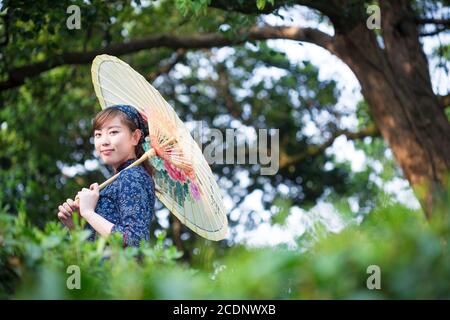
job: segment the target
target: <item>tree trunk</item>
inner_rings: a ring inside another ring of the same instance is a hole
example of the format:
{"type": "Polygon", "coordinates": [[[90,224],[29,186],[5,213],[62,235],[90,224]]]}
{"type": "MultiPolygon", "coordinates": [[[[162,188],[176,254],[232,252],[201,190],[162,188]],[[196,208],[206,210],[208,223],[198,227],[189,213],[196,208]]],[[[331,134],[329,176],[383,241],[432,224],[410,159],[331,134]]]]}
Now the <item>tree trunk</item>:
{"type": "Polygon", "coordinates": [[[182,224],[176,216],[172,214],[170,214],[169,220],[172,227],[172,239],[178,251],[183,252],[183,255],[181,259],[186,262],[190,262],[192,257],[191,253],[189,248],[185,246],[186,241],[182,241],[181,236],[183,226],[182,224]]]}
{"type": "Polygon", "coordinates": [[[337,32],[339,56],[346,62],[356,75],[362,87],[362,92],[369,105],[375,121],[382,135],[389,145],[406,178],[410,183],[417,196],[426,215],[430,217],[440,192],[444,191],[446,176],[450,169],[450,124],[437,98],[432,89],[427,60],[420,44],[418,30],[414,14],[407,1],[380,1],[382,22],[381,30],[384,43],[384,49],[379,46],[375,34],[364,25],[360,24],[351,30],[343,33],[337,32]]]}

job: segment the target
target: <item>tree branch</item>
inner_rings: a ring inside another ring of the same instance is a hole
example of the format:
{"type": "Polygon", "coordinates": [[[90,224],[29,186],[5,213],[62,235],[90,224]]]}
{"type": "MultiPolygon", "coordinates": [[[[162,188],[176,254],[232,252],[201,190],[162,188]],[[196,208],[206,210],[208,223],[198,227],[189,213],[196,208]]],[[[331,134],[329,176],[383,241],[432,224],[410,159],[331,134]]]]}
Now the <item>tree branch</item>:
{"type": "Polygon", "coordinates": [[[433,36],[445,31],[449,29],[450,27],[450,19],[445,19],[425,18],[419,18],[416,20],[418,24],[424,25],[429,24],[434,24],[436,29],[430,32],[424,32],[419,35],[422,36],[433,36]]]}
{"type": "Polygon", "coordinates": [[[227,11],[232,11],[241,13],[246,14],[267,14],[271,13],[281,7],[285,5],[291,4],[293,1],[286,0],[282,1],[275,1],[273,5],[268,1],[266,1],[265,7],[261,10],[258,9],[256,2],[256,0],[239,1],[219,0],[212,0],[209,6],[214,8],[221,9],[227,11]]]}
{"type": "Polygon", "coordinates": [[[430,36],[434,36],[438,34],[447,30],[449,29],[447,27],[443,27],[441,28],[437,28],[434,30],[430,32],[424,32],[420,33],[420,36],[423,37],[430,36]]]}
{"type": "Polygon", "coordinates": [[[238,45],[248,41],[274,39],[287,39],[312,43],[322,47],[333,53],[336,51],[336,45],[332,36],[313,28],[281,27],[264,26],[251,28],[249,31],[243,32],[236,38],[232,39],[228,38],[221,34],[211,33],[206,33],[183,37],[168,35],[163,35],[151,36],[134,40],[124,43],[118,43],[109,45],[103,48],[87,52],[74,52],[64,53],[55,57],[55,58],[10,70],[6,81],[0,82],[0,91],[20,86],[24,83],[26,79],[35,76],[59,66],[66,65],[77,65],[91,63],[95,56],[102,54],[108,54],[118,56],[135,52],[146,49],[159,48],[163,47],[177,49],[183,48],[188,49],[194,49],[218,47],[233,45],[238,45]]]}
{"type": "Polygon", "coordinates": [[[352,132],[345,130],[336,131],[327,141],[320,145],[314,145],[308,146],[306,152],[299,154],[295,156],[284,155],[280,158],[280,162],[279,164],[280,168],[284,168],[290,165],[292,165],[302,160],[307,157],[312,156],[316,156],[324,151],[333,144],[336,138],[342,135],[346,136],[348,140],[355,140],[362,139],[366,137],[375,137],[380,136],[379,129],[372,125],[357,132],[352,132]]]}
{"type": "Polygon", "coordinates": [[[187,50],[183,49],[178,49],[176,53],[175,58],[170,59],[171,61],[161,67],[157,70],[151,73],[147,76],[147,80],[151,83],[162,74],[166,74],[175,67],[175,65],[179,63],[184,57],[187,50]]]}
{"type": "Polygon", "coordinates": [[[416,21],[420,24],[434,24],[443,25],[449,27],[450,27],[450,19],[443,19],[425,18],[421,18],[416,21]]]}
{"type": "Polygon", "coordinates": [[[317,10],[330,17],[334,17],[342,15],[342,10],[336,2],[337,1],[325,0],[282,0],[274,1],[273,5],[267,0],[265,6],[261,11],[257,8],[257,0],[212,0],[208,7],[211,7],[221,9],[227,11],[232,11],[247,14],[269,14],[284,6],[301,5],[317,10]]]}

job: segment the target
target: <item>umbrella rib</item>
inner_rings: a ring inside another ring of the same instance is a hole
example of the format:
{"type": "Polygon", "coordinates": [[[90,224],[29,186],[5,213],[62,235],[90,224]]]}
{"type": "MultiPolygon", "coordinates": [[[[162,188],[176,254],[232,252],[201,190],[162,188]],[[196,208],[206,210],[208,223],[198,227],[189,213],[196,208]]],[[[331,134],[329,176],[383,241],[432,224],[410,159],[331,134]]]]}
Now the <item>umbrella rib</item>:
{"type": "MultiPolygon", "coordinates": [[[[148,81],[146,86],[143,86],[143,84],[141,84],[142,79],[146,80],[141,76],[141,75],[134,70],[129,67],[129,68],[126,69],[127,72],[137,76],[135,77],[132,76],[132,81],[138,85],[142,90],[147,91],[148,91],[148,81]],[[136,77],[137,77],[140,81],[137,81],[136,77]]],[[[139,96],[142,97],[144,97],[146,101],[145,104],[146,105],[149,101],[147,96],[149,95],[147,94],[143,94],[139,96]]]]}
{"type": "MultiPolygon", "coordinates": [[[[105,77],[101,79],[107,81],[109,81],[108,82],[124,95],[126,96],[125,98],[131,101],[132,101],[133,106],[137,101],[132,98],[117,85],[113,82],[105,77]]],[[[102,86],[101,88],[102,92],[105,90],[109,92],[119,99],[124,100],[124,97],[122,97],[116,94],[112,91],[102,86]]],[[[109,72],[105,71],[103,72],[107,73],[109,72]]]]}
{"type": "MultiPolygon", "coordinates": [[[[209,192],[206,192],[205,187],[206,189],[206,184],[204,183],[204,179],[203,174],[201,177],[200,174],[202,174],[202,170],[199,170],[198,175],[199,179],[202,183],[201,189],[202,189],[204,195],[204,199],[203,203],[206,205],[208,210],[207,209],[208,214],[213,213],[213,218],[215,221],[215,215],[213,211],[211,210],[210,199],[208,196],[209,192]]],[[[215,230],[214,229],[211,224],[211,230],[215,230]]]]}
{"type": "MultiPolygon", "coordinates": [[[[133,98],[126,93],[123,89],[114,82],[109,79],[108,77],[104,76],[100,78],[100,73],[99,75],[99,83],[101,83],[101,81],[106,81],[113,86],[118,91],[124,95],[125,95],[127,99],[136,102],[133,98]]],[[[124,80],[122,79],[118,79],[105,68],[106,69],[102,69],[103,73],[111,78],[112,78],[119,81],[119,82],[124,80]]],[[[108,89],[103,86],[101,86],[102,91],[104,89],[111,93],[115,96],[120,99],[124,99],[125,98],[118,95],[112,91],[108,89]]]]}

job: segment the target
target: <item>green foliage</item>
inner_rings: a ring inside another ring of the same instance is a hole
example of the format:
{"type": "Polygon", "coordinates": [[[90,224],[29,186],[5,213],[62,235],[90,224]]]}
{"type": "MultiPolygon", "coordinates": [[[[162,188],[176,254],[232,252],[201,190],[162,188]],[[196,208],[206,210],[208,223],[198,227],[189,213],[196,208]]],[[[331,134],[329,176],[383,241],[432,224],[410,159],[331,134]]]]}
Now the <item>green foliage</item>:
{"type": "Polygon", "coordinates": [[[426,222],[422,213],[394,204],[377,207],[361,225],[352,224],[339,234],[330,234],[320,237],[303,254],[298,250],[289,250],[281,246],[269,248],[249,249],[239,245],[229,249],[225,255],[218,255],[211,246],[198,247],[203,256],[194,266],[179,262],[180,254],[174,247],[164,245],[165,234],[159,234],[154,245],[144,244],[139,248],[122,248],[120,237],[100,239],[93,243],[85,241],[87,234],[80,228],[70,234],[57,223],[48,223],[43,231],[29,225],[23,212],[14,217],[4,212],[0,214],[0,298],[33,298],[80,299],[113,298],[122,299],[207,299],[371,299],[450,298],[450,245],[449,192],[440,210],[435,211],[433,220],[426,222]],[[79,265],[81,273],[81,289],[67,290],[66,282],[70,275],[66,270],[69,265],[79,265]],[[381,290],[369,290],[365,284],[370,275],[366,269],[372,265],[378,266],[381,271],[381,290]]]}
{"type": "Polygon", "coordinates": [[[267,0],[269,1],[263,0],[257,0],[256,4],[258,9],[261,10],[265,9],[266,3],[271,3],[269,4],[274,5],[275,0],[267,0]]]}
{"type": "MultiPolygon", "coordinates": [[[[176,0],[175,2],[176,6],[181,12],[183,16],[187,16],[192,11],[196,16],[200,15],[204,15],[207,13],[208,7],[212,0],[176,0]]],[[[274,5],[275,0],[256,0],[256,6],[259,10],[263,10],[267,3],[274,5]]]]}
{"type": "Polygon", "coordinates": [[[195,15],[206,14],[206,12],[211,1],[211,0],[176,0],[176,4],[177,8],[181,11],[182,15],[185,16],[192,11],[195,15]]]}
{"type": "Polygon", "coordinates": [[[169,269],[174,268],[176,259],[180,258],[181,254],[175,247],[164,245],[165,236],[164,232],[159,234],[154,245],[147,244],[137,248],[130,247],[123,249],[121,236],[115,235],[106,239],[102,238],[94,242],[85,241],[89,235],[89,231],[84,229],[82,224],[77,224],[78,228],[70,232],[59,223],[55,222],[47,223],[44,230],[31,226],[25,218],[25,212],[21,211],[17,217],[2,212],[0,216],[0,262],[3,267],[1,274],[0,297],[4,298],[17,289],[15,295],[19,298],[55,297],[62,298],[85,298],[108,297],[113,298],[120,294],[128,298],[133,298],[142,293],[132,291],[133,286],[141,281],[139,277],[146,277],[146,272],[157,268],[162,265],[169,269]],[[83,273],[83,291],[69,291],[66,286],[65,280],[68,276],[65,271],[69,265],[78,265],[83,273]],[[19,280],[21,285],[14,289],[19,280]],[[125,292],[121,290],[132,290],[125,292]],[[123,285],[130,287],[120,287],[123,285]]]}
{"type": "Polygon", "coordinates": [[[273,224],[278,224],[282,225],[284,224],[286,219],[289,215],[292,201],[289,200],[291,199],[284,199],[280,197],[278,197],[273,201],[274,211],[275,211],[271,218],[273,224]]]}
{"type": "MultiPolygon", "coordinates": [[[[280,162],[285,158],[306,155],[301,161],[295,161],[291,166],[282,166],[277,175],[262,177],[260,173],[260,166],[240,165],[215,165],[213,169],[222,177],[230,180],[235,186],[228,191],[231,197],[242,198],[243,193],[248,194],[257,189],[264,190],[267,185],[276,186],[284,183],[289,189],[289,197],[294,205],[306,206],[314,203],[327,187],[331,187],[340,195],[348,185],[341,182],[349,175],[347,171],[337,167],[324,171],[324,165],[331,158],[325,154],[309,156],[309,151],[321,143],[312,141],[311,137],[305,134],[304,129],[310,122],[314,122],[320,131],[320,136],[325,137],[332,132],[342,115],[340,111],[334,109],[339,93],[334,80],[319,80],[319,69],[308,61],[293,64],[284,53],[272,48],[262,41],[256,41],[250,44],[232,47],[232,53],[222,61],[215,58],[213,54],[200,52],[192,53],[187,56],[186,64],[191,70],[180,79],[164,78],[165,85],[161,87],[162,93],[174,106],[182,119],[204,120],[207,126],[225,130],[230,127],[230,121],[252,128],[271,128],[280,129],[280,162]],[[239,181],[234,175],[241,170],[247,171],[252,183],[243,192],[237,185],[239,181]],[[205,74],[205,61],[214,69],[205,74]],[[261,78],[261,70],[274,75],[261,78]]],[[[267,192],[267,197],[262,198],[266,209],[271,206],[276,196],[275,192],[267,192]]]]}

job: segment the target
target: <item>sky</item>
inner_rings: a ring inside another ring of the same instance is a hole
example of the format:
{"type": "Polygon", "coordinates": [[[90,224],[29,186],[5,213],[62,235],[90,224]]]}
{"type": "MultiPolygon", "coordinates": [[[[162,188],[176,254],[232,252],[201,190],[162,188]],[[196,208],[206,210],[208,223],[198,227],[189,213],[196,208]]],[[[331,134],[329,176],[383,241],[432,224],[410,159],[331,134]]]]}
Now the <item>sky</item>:
{"type": "MultiPolygon", "coordinates": [[[[296,237],[313,228],[314,222],[321,221],[330,232],[338,232],[344,228],[346,223],[338,212],[330,203],[320,200],[315,207],[308,211],[293,206],[284,225],[270,225],[271,212],[263,210],[261,202],[263,191],[257,190],[248,195],[239,208],[231,211],[232,203],[230,198],[224,191],[224,204],[231,220],[238,220],[242,223],[236,227],[237,234],[236,241],[251,246],[271,246],[279,244],[285,244],[296,250],[296,237]],[[253,231],[244,231],[243,224],[249,219],[246,213],[252,210],[258,212],[254,216],[259,224],[253,231]]],[[[305,43],[301,45],[296,42],[287,40],[268,40],[268,45],[273,48],[285,52],[293,63],[308,60],[320,69],[319,80],[326,80],[332,79],[336,80],[341,93],[337,108],[355,111],[357,102],[362,100],[359,83],[353,73],[345,64],[325,50],[312,44],[305,43]]],[[[353,171],[361,171],[368,165],[372,166],[376,172],[381,170],[381,164],[371,162],[361,150],[355,150],[352,142],[341,136],[335,140],[333,144],[326,152],[335,155],[338,162],[349,160],[353,171]]],[[[299,6],[298,10],[279,11],[285,19],[272,15],[264,16],[263,22],[273,26],[317,27],[322,31],[333,35],[333,29],[324,23],[318,24],[308,19],[316,15],[309,10],[299,6]]],[[[412,208],[419,208],[419,203],[413,195],[408,183],[405,179],[397,178],[383,185],[385,191],[394,195],[402,203],[412,208]]],[[[436,71],[435,67],[438,61],[431,60],[430,64],[433,86],[436,94],[445,94],[449,91],[450,77],[441,69],[436,71]]],[[[100,166],[98,160],[88,160],[85,164],[69,168],[61,164],[64,173],[71,176],[85,169],[90,170],[102,169],[106,178],[108,174],[104,167],[100,166]]],[[[424,49],[427,54],[441,41],[446,43],[450,42],[450,34],[437,37],[424,38],[424,49]]],[[[262,68],[257,73],[255,81],[262,81],[267,77],[276,78],[280,76],[275,69],[262,68]]],[[[354,114],[342,119],[341,125],[350,130],[356,130],[357,120],[354,114]]],[[[305,134],[315,137],[320,137],[320,130],[311,122],[304,130],[305,134]]],[[[168,227],[167,217],[170,213],[166,209],[157,211],[157,218],[164,227],[168,227]]],[[[221,60],[226,58],[233,51],[228,48],[215,50],[217,59],[221,60]]],[[[359,210],[356,200],[350,197],[349,202],[354,213],[359,210]]],[[[243,173],[240,178],[242,185],[248,184],[248,177],[243,173]]],[[[378,185],[382,185],[381,179],[375,175],[371,177],[378,185]]],[[[178,67],[173,71],[183,73],[183,67],[178,67]]],[[[392,158],[392,153],[388,150],[385,156],[392,158]]],[[[283,193],[283,186],[279,186],[278,190],[283,193]]]]}

